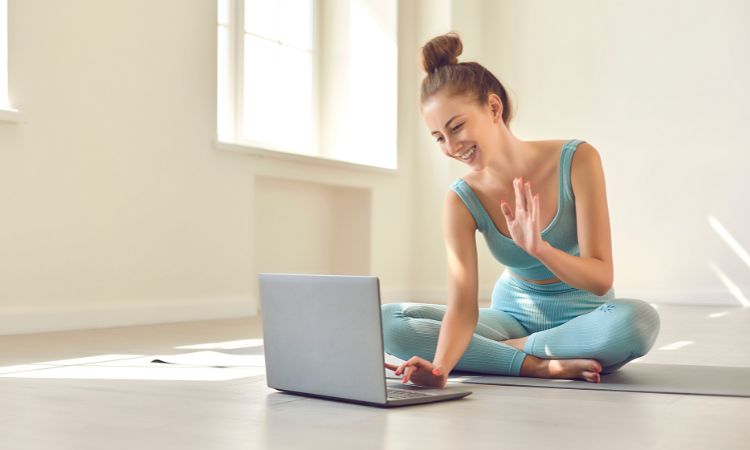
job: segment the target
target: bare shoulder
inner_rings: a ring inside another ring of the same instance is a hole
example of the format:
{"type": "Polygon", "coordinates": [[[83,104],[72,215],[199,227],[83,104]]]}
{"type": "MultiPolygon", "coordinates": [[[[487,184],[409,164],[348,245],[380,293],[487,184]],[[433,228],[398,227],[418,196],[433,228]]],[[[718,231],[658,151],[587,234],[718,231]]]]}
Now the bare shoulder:
{"type": "Polygon", "coordinates": [[[456,192],[449,188],[445,195],[444,204],[444,215],[447,223],[451,223],[457,226],[461,229],[471,229],[472,231],[477,228],[475,221],[468,208],[456,192]]]}
{"type": "Polygon", "coordinates": [[[598,150],[594,146],[587,142],[583,142],[578,145],[571,162],[571,173],[591,170],[597,166],[601,167],[601,158],[598,150]]]}
{"type": "Polygon", "coordinates": [[[578,146],[573,156],[571,163],[571,182],[574,193],[578,193],[584,190],[596,189],[599,190],[603,188],[604,176],[601,158],[599,151],[592,145],[586,142],[582,142],[578,146]]]}

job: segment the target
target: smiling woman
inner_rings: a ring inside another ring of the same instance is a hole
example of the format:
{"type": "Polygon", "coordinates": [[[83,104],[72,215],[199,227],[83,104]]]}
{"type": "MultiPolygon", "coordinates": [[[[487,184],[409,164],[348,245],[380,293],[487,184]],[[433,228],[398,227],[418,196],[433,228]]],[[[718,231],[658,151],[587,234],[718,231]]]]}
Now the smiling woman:
{"type": "Polygon", "coordinates": [[[423,119],[443,154],[466,165],[469,171],[450,186],[445,198],[443,224],[449,271],[447,306],[406,303],[382,305],[385,351],[406,361],[395,372],[422,385],[444,386],[451,369],[493,374],[553,378],[577,378],[599,383],[601,373],[610,373],[651,350],[659,329],[659,316],[653,307],[642,300],[615,298],[610,231],[604,174],[599,154],[593,146],[578,139],[522,141],[509,130],[512,108],[505,88],[494,75],[477,62],[457,62],[463,46],[458,35],[451,33],[434,38],[423,47],[423,67],[427,74],[422,83],[421,102],[423,119]],[[491,308],[478,308],[478,296],[476,230],[482,233],[494,257],[511,270],[504,271],[494,287],[491,308]]]}

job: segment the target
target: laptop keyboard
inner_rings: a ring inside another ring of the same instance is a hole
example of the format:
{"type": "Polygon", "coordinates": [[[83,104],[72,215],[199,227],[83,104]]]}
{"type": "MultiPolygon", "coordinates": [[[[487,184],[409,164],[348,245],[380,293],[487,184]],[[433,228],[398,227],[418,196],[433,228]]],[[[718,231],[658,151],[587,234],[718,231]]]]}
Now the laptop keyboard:
{"type": "Polygon", "coordinates": [[[427,397],[432,396],[429,394],[415,391],[399,389],[387,389],[387,399],[392,400],[406,399],[427,397]]]}

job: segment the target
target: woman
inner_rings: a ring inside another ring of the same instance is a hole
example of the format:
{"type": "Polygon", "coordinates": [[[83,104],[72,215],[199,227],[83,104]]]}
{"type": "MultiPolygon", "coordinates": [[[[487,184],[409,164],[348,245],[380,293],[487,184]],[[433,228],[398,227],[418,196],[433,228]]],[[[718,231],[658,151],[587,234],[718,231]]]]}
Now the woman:
{"type": "Polygon", "coordinates": [[[599,154],[593,146],[578,140],[521,141],[508,130],[511,108],[504,86],[478,62],[456,62],[463,48],[458,34],[451,33],[431,39],[422,49],[423,67],[427,73],[421,88],[421,111],[426,124],[444,154],[467,165],[468,173],[453,183],[445,198],[443,220],[449,272],[448,304],[444,305],[401,303],[382,305],[385,351],[406,361],[400,365],[385,364],[406,382],[444,388],[451,369],[501,375],[578,379],[599,383],[601,374],[611,372],[651,350],[661,324],[654,308],[642,300],[614,298],[611,240],[604,176],[599,154]],[[476,229],[482,233],[494,257],[508,267],[495,284],[490,308],[478,308],[476,229]]]}

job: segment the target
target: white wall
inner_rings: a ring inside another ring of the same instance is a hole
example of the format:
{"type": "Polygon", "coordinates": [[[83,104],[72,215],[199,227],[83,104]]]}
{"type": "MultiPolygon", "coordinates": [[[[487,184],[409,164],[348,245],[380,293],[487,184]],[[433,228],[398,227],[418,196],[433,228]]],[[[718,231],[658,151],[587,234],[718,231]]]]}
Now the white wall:
{"type": "MultiPolygon", "coordinates": [[[[338,216],[338,227],[360,226],[364,216],[369,222],[367,261],[354,260],[354,271],[368,269],[379,276],[386,299],[408,291],[410,282],[411,152],[400,151],[397,174],[332,165],[317,165],[215,149],[216,126],[216,1],[80,0],[11,1],[10,14],[10,77],[13,105],[25,115],[22,124],[0,122],[0,334],[254,315],[258,307],[256,274],[259,268],[256,231],[259,227],[256,200],[256,177],[277,178],[318,185],[332,197],[319,199],[325,204],[342,205],[360,198],[369,198],[370,211],[338,216]],[[346,197],[351,188],[367,191],[362,196],[346,197]]],[[[399,149],[410,149],[416,104],[411,99],[399,101],[399,149]]],[[[398,86],[401,92],[413,92],[413,47],[398,56],[406,68],[398,86]]],[[[407,4],[398,25],[405,39],[413,39],[411,6],[407,4]]],[[[321,210],[316,217],[300,218],[299,225],[329,221],[331,210],[321,210]]],[[[338,256],[321,266],[343,271],[348,256],[338,256]]],[[[265,190],[259,194],[262,203],[268,201],[265,190]]],[[[279,193],[279,205],[283,205],[286,193],[279,193]]]]}

